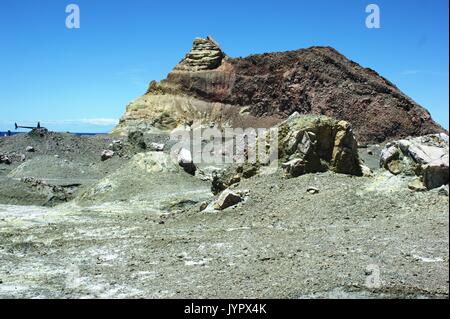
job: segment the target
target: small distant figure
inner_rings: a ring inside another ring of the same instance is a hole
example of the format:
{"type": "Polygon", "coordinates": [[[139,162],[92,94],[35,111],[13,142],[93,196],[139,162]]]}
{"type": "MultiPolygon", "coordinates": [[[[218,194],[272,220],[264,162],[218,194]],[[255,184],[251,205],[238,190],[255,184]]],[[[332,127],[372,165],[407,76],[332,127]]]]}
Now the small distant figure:
{"type": "Polygon", "coordinates": [[[11,132],[9,129],[7,132],[7,136],[10,137],[11,136],[11,132]]]}

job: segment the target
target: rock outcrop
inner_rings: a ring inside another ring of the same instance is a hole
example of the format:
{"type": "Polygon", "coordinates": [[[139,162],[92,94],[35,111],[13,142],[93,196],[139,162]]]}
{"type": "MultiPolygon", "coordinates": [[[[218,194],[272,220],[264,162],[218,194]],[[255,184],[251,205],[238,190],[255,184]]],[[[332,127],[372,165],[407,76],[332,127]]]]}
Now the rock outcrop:
{"type": "Polygon", "coordinates": [[[194,39],[193,46],[191,50],[181,62],[176,66],[174,70],[179,71],[196,72],[198,71],[214,69],[220,66],[225,55],[222,51],[218,45],[212,38],[208,37],[207,39],[199,38],[194,39]]]}
{"type": "Polygon", "coordinates": [[[356,137],[362,143],[378,143],[386,140],[444,132],[445,130],[433,121],[428,111],[417,104],[404,94],[393,84],[372,70],[361,66],[345,57],[331,47],[313,47],[294,51],[254,55],[244,58],[229,58],[212,39],[204,39],[196,38],[192,49],[164,80],[159,83],[152,81],[146,94],[129,105],[125,114],[114,132],[124,134],[134,130],[170,130],[180,125],[211,122],[238,127],[269,127],[282,121],[294,113],[324,115],[352,123],[356,137]]]}
{"type": "Polygon", "coordinates": [[[279,153],[279,157],[282,162],[282,166],[288,176],[295,177],[308,173],[321,172],[329,170],[339,173],[362,176],[362,169],[357,150],[358,145],[354,136],[351,125],[347,122],[343,121],[339,121],[325,116],[302,116],[298,114],[294,114],[286,121],[278,125],[279,153]]]}
{"type": "MultiPolygon", "coordinates": [[[[412,138],[404,139],[393,142],[386,145],[381,154],[380,162],[380,166],[388,170],[393,174],[398,175],[398,174],[415,175],[419,176],[424,186],[428,189],[433,189],[449,183],[449,138],[447,134],[442,133],[412,138]]],[[[420,189],[415,181],[414,189],[420,189]]]]}

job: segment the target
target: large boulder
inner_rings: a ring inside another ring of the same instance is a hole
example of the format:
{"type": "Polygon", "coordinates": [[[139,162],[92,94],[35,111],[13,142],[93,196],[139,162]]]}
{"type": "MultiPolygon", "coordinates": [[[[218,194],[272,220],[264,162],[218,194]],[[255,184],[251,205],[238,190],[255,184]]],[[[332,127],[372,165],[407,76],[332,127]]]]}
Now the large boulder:
{"type": "Polygon", "coordinates": [[[339,173],[362,176],[362,170],[357,149],[358,145],[352,131],[351,125],[347,122],[334,119],[324,116],[316,116],[310,115],[302,116],[298,114],[294,114],[287,120],[277,126],[279,143],[279,157],[282,162],[282,166],[288,176],[295,177],[306,173],[323,172],[329,170],[339,173]]]}
{"type": "Polygon", "coordinates": [[[448,135],[444,133],[440,133],[411,138],[404,139],[392,142],[387,144],[381,153],[380,162],[380,166],[388,170],[395,175],[399,174],[416,175],[420,177],[424,185],[428,189],[433,189],[449,183],[449,139],[448,135]]]}
{"type": "Polygon", "coordinates": [[[217,200],[214,205],[214,208],[218,210],[223,210],[229,207],[236,205],[242,201],[242,197],[238,194],[228,189],[225,189],[219,196],[217,200]]]}

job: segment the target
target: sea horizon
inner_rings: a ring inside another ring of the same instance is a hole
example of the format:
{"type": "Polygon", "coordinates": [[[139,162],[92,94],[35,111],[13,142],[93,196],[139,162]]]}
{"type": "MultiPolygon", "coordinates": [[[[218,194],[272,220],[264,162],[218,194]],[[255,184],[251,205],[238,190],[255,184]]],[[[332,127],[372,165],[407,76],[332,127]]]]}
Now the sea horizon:
{"type": "MultiPolygon", "coordinates": [[[[106,132],[99,132],[95,133],[89,132],[80,132],[60,131],[52,131],[50,132],[61,133],[65,133],[72,134],[78,136],[89,136],[102,135],[106,135],[110,133],[106,132]]],[[[29,132],[23,131],[18,131],[20,132],[14,131],[10,131],[11,135],[9,136],[12,136],[20,134],[25,134],[29,132]]],[[[0,131],[0,137],[4,137],[8,136],[8,131],[0,131]]]]}

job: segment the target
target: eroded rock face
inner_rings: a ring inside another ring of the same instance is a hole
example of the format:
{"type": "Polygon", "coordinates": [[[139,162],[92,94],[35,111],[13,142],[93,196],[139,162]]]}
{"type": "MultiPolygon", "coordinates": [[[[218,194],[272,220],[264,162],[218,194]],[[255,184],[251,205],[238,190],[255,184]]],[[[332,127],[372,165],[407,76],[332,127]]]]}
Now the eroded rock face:
{"type": "Polygon", "coordinates": [[[350,124],[344,121],[340,121],[324,116],[303,116],[296,114],[278,126],[279,134],[279,156],[286,174],[291,177],[296,177],[307,173],[322,172],[329,170],[339,173],[362,176],[362,170],[357,151],[358,146],[350,124]]]}
{"type": "Polygon", "coordinates": [[[187,55],[169,74],[167,78],[159,83],[152,81],[146,95],[130,104],[114,133],[128,132],[132,129],[149,130],[155,128],[167,130],[191,121],[225,123],[235,127],[269,127],[279,123],[294,113],[324,115],[352,123],[355,136],[363,144],[376,144],[386,140],[444,132],[442,128],[432,120],[429,112],[413,101],[399,90],[396,86],[372,70],[363,67],[348,59],[332,48],[328,47],[313,47],[294,51],[253,55],[243,58],[231,58],[225,55],[213,39],[194,39],[193,48],[187,55]]]}
{"type": "Polygon", "coordinates": [[[115,134],[126,135],[130,133],[139,131],[156,133],[161,132],[170,132],[175,129],[186,126],[199,126],[203,123],[231,123],[233,118],[238,111],[233,106],[220,103],[210,103],[190,96],[167,94],[160,95],[149,94],[141,97],[130,103],[127,107],[126,113],[121,119],[118,126],[111,132],[115,134]]]}
{"type": "Polygon", "coordinates": [[[395,141],[386,145],[381,154],[380,162],[380,166],[385,168],[395,175],[399,174],[416,175],[420,177],[422,182],[427,189],[433,189],[449,183],[449,139],[448,135],[444,133],[440,133],[395,141]]]}
{"type": "Polygon", "coordinates": [[[195,72],[200,71],[214,69],[221,65],[222,59],[226,56],[212,38],[208,37],[207,39],[199,38],[194,39],[193,46],[191,50],[181,62],[176,66],[174,70],[179,71],[195,72]]]}

